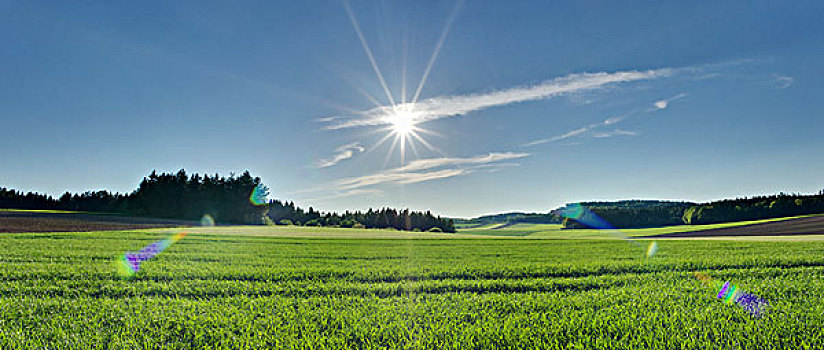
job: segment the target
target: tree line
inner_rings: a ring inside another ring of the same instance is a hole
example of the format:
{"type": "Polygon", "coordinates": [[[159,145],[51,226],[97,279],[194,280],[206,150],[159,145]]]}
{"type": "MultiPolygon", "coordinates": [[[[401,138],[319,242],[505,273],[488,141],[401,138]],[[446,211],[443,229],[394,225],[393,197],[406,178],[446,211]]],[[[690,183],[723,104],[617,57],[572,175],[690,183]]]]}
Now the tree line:
{"type": "Polygon", "coordinates": [[[257,224],[265,222],[266,206],[258,206],[250,203],[249,196],[255,188],[264,188],[259,177],[252,177],[248,170],[239,176],[232,174],[229,177],[194,174],[189,177],[183,169],[176,173],[158,173],[154,171],[142,180],[136,190],[128,194],[114,193],[105,190],[99,191],[90,191],[79,194],[65,193],[57,199],[47,195],[31,192],[25,193],[0,187],[0,208],[60,210],[116,213],[140,216],[189,220],[198,220],[207,214],[222,223],[247,224],[257,224]]]}
{"type": "MultiPolygon", "coordinates": [[[[824,189],[817,194],[809,195],[780,193],[778,195],[736,198],[703,203],[634,200],[614,202],[586,202],[578,203],[592,214],[596,215],[617,228],[635,228],[656,227],[687,224],[692,225],[765,219],[792,216],[824,213],[824,189]]],[[[567,217],[562,224],[562,228],[588,228],[586,219],[576,220],[567,217]]],[[[562,213],[568,206],[554,210],[550,213],[562,213]]]]}
{"type": "Polygon", "coordinates": [[[322,226],[345,227],[393,229],[411,231],[447,232],[452,233],[456,232],[453,220],[433,215],[430,211],[422,212],[385,208],[378,210],[369,209],[365,212],[359,211],[351,212],[346,210],[342,215],[334,212],[321,213],[310,206],[307,212],[298,207],[292,202],[282,202],[278,200],[271,200],[268,205],[268,218],[273,222],[280,225],[322,226]]]}
{"type": "Polygon", "coordinates": [[[789,194],[781,193],[777,195],[730,199],[712,202],[692,207],[686,210],[682,216],[682,221],[687,224],[707,224],[734,221],[742,221],[824,213],[824,189],[817,194],[813,195],[789,194]]]}
{"type": "MultiPolygon", "coordinates": [[[[589,211],[588,215],[596,215],[616,228],[639,228],[678,225],[683,223],[681,217],[686,210],[696,203],[647,200],[627,200],[614,202],[583,202],[577,204],[589,211]]],[[[587,228],[586,220],[576,220],[566,217],[562,223],[562,228],[587,228]]],[[[569,205],[552,211],[560,214],[565,211],[569,205]]]]}
{"type": "Polygon", "coordinates": [[[0,187],[0,208],[104,212],[140,216],[189,220],[196,221],[208,214],[218,223],[235,224],[287,224],[291,225],[384,228],[407,230],[455,232],[454,221],[430,213],[387,208],[376,210],[370,209],[366,212],[322,213],[311,207],[306,211],[292,203],[275,200],[267,201],[268,190],[259,177],[252,177],[248,170],[238,176],[201,175],[196,173],[190,176],[182,169],[176,173],[158,173],[154,171],[141,181],[137,189],[128,194],[114,193],[104,190],[74,194],[67,192],[58,198],[39,193],[18,191],[0,187]]]}

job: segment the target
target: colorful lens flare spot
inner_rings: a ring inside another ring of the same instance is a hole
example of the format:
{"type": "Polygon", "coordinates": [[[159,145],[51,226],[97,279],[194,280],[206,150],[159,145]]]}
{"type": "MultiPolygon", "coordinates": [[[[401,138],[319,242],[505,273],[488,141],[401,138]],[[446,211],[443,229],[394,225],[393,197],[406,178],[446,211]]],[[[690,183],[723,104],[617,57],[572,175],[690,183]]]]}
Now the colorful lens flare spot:
{"type": "Polygon", "coordinates": [[[705,274],[695,272],[695,276],[705,284],[712,285],[719,290],[717,298],[729,304],[735,303],[746,311],[755,318],[759,318],[766,312],[769,305],[767,301],[744,291],[733,285],[729,281],[721,282],[713,279],[705,274]]]}
{"type": "Polygon", "coordinates": [[[617,230],[617,228],[587,208],[577,203],[569,205],[561,211],[561,216],[574,220],[582,224],[595,229],[608,230],[617,230]]]}
{"type": "Polygon", "coordinates": [[[249,198],[249,202],[256,206],[261,206],[267,204],[268,189],[264,186],[258,184],[252,191],[249,198]]]}
{"type": "Polygon", "coordinates": [[[565,217],[577,220],[581,218],[584,212],[584,207],[577,203],[573,204],[570,204],[561,211],[561,215],[565,217]]]}
{"type": "Polygon", "coordinates": [[[647,257],[652,257],[657,251],[658,247],[656,242],[654,241],[649,244],[649,245],[646,252],[647,257]]]}
{"type": "Polygon", "coordinates": [[[122,276],[127,277],[131,277],[139,271],[141,263],[154,257],[173,244],[176,243],[184,237],[188,233],[182,232],[163,240],[152,243],[147,246],[138,252],[134,253],[126,252],[118,261],[118,273],[122,276]]]}
{"type": "Polygon", "coordinates": [[[213,217],[209,214],[204,214],[200,221],[200,225],[203,226],[215,226],[215,221],[213,217]]]}
{"type": "MultiPolygon", "coordinates": [[[[619,230],[607,221],[596,214],[591,210],[578,203],[566,205],[566,207],[559,212],[561,216],[575,221],[590,228],[597,229],[610,234],[621,238],[635,245],[639,245],[635,241],[631,240],[619,230]]],[[[646,250],[646,255],[649,259],[657,252],[658,248],[657,243],[653,241],[648,246],[646,250]]]]}

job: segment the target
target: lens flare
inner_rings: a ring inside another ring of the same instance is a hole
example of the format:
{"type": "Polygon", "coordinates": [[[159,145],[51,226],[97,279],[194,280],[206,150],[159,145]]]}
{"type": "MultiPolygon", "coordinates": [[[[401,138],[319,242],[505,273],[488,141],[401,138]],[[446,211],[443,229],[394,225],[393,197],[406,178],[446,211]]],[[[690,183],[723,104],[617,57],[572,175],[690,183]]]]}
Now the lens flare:
{"type": "Polygon", "coordinates": [[[759,318],[765,314],[769,305],[767,301],[744,291],[733,285],[729,281],[721,282],[716,280],[702,273],[695,272],[695,277],[705,284],[719,289],[716,298],[728,304],[735,303],[755,318],[759,318]]]}
{"type": "MultiPolygon", "coordinates": [[[[639,245],[607,221],[599,216],[589,209],[579,203],[574,203],[568,205],[559,211],[561,216],[572,220],[591,228],[600,230],[625,240],[635,245],[639,245]]],[[[658,249],[657,243],[653,240],[648,246],[646,250],[646,255],[649,259],[654,256],[658,249]]]]}
{"type": "Polygon", "coordinates": [[[652,257],[657,251],[658,247],[656,242],[654,241],[649,244],[649,245],[646,252],[647,257],[652,257]]]}
{"type": "Polygon", "coordinates": [[[139,271],[141,263],[156,256],[171,245],[177,242],[186,236],[187,232],[182,232],[163,240],[152,243],[147,246],[138,252],[134,253],[127,252],[117,260],[117,271],[120,276],[125,277],[132,277],[139,271]]]}
{"type": "Polygon", "coordinates": [[[564,217],[572,219],[578,221],[583,215],[584,211],[584,207],[577,203],[568,205],[562,209],[561,214],[564,217]]]}
{"type": "Polygon", "coordinates": [[[260,206],[268,204],[267,203],[268,189],[262,185],[258,185],[251,191],[249,199],[250,203],[256,206],[260,206]]]}
{"type": "MultiPolygon", "coordinates": [[[[611,230],[618,231],[618,229],[589,209],[578,203],[567,205],[561,212],[562,216],[576,221],[584,225],[595,229],[604,230],[611,230]]],[[[622,237],[626,238],[627,237],[619,233],[622,237]]]]}
{"type": "Polygon", "coordinates": [[[200,225],[208,227],[215,226],[215,221],[213,217],[209,214],[204,214],[201,219],[200,221],[200,225]]]}

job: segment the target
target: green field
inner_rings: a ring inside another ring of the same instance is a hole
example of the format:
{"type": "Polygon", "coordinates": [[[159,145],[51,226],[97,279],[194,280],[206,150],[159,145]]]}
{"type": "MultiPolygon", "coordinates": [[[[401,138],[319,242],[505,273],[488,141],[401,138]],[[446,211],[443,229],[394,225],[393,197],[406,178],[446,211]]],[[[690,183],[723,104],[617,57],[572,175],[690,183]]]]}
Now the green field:
{"type": "Polygon", "coordinates": [[[824,241],[781,242],[684,240],[660,240],[658,254],[646,259],[643,248],[622,240],[571,240],[474,237],[470,235],[407,234],[399,240],[393,231],[342,231],[326,229],[220,227],[198,229],[143,266],[133,279],[122,279],[116,272],[115,259],[125,251],[136,251],[154,241],[168,237],[170,230],[82,233],[0,234],[0,349],[62,348],[173,349],[198,348],[237,348],[366,349],[407,348],[452,349],[626,349],[661,348],[706,349],[824,349],[824,241]],[[771,309],[763,318],[754,319],[736,306],[717,302],[714,290],[691,276],[696,270],[727,281],[770,301],[771,309]]]}

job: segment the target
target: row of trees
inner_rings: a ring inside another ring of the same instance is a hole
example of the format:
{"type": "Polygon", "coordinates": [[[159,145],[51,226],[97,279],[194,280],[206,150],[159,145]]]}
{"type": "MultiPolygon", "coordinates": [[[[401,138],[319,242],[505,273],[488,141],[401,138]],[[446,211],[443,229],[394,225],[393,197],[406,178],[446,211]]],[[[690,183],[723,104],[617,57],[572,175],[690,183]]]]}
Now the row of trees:
{"type": "Polygon", "coordinates": [[[106,211],[120,212],[124,205],[126,196],[118,193],[113,194],[107,191],[91,191],[80,194],[72,194],[67,192],[58,199],[43,194],[32,192],[25,193],[21,191],[17,191],[12,189],[0,188],[0,208],[29,209],[54,210],[106,211]]]}
{"type": "Polygon", "coordinates": [[[259,177],[252,177],[248,171],[239,176],[232,174],[228,177],[194,174],[190,176],[183,169],[176,173],[158,173],[154,171],[142,180],[137,189],[129,194],[111,193],[105,190],[78,194],[65,193],[58,199],[39,193],[25,193],[0,187],[0,208],[62,210],[118,213],[131,215],[189,220],[198,220],[206,214],[211,215],[217,223],[248,224],[259,224],[272,223],[296,225],[380,228],[389,228],[404,230],[455,232],[454,223],[451,219],[442,218],[429,212],[418,212],[386,208],[378,210],[370,209],[366,212],[322,213],[310,207],[306,212],[292,202],[266,201],[268,190],[259,177]]]}
{"type": "Polygon", "coordinates": [[[327,226],[376,228],[385,228],[412,231],[456,232],[453,220],[435,216],[430,212],[420,212],[387,208],[376,210],[370,209],[365,212],[357,211],[353,212],[347,211],[342,214],[332,212],[324,213],[315,210],[310,206],[307,212],[298,207],[292,202],[282,202],[278,200],[271,200],[268,205],[268,216],[272,222],[283,225],[327,226]]]}
{"type": "Polygon", "coordinates": [[[571,204],[553,211],[550,213],[560,214],[569,211],[570,206],[577,205],[585,209],[580,218],[565,218],[562,224],[564,228],[588,228],[590,223],[597,220],[591,216],[595,215],[615,228],[633,228],[656,227],[686,224],[692,225],[751,220],[824,213],[824,189],[816,195],[789,194],[781,193],[777,195],[729,199],[700,204],[685,202],[647,201],[637,200],[613,202],[586,202],[571,204]]]}
{"type": "Polygon", "coordinates": [[[552,212],[559,214],[569,210],[570,205],[579,205],[586,210],[583,217],[578,220],[567,218],[562,223],[562,228],[583,228],[588,227],[587,223],[593,221],[587,219],[593,214],[597,216],[615,228],[639,228],[678,225],[683,223],[681,217],[687,209],[695,205],[696,203],[647,200],[629,200],[614,202],[585,202],[567,205],[552,212]]]}
{"type": "Polygon", "coordinates": [[[176,174],[157,174],[153,172],[148,178],[144,178],[134,193],[132,213],[144,216],[179,218],[190,220],[198,220],[205,214],[211,215],[217,222],[226,223],[263,224],[266,212],[265,206],[258,206],[249,201],[250,196],[256,188],[265,188],[259,177],[252,177],[248,171],[239,176],[220,177],[217,173],[213,176],[195,174],[189,177],[182,169],[176,174]]]}
{"type": "Polygon", "coordinates": [[[682,217],[682,221],[687,224],[707,224],[734,221],[754,220],[772,218],[802,215],[824,213],[824,189],[815,195],[786,194],[782,193],[777,195],[723,200],[694,206],[685,211],[682,217]]]}
{"type": "Polygon", "coordinates": [[[153,172],[142,180],[138,188],[130,194],[111,193],[107,191],[86,192],[81,194],[72,194],[67,192],[57,199],[38,193],[25,193],[0,187],[0,208],[62,210],[108,212],[142,216],[191,220],[198,220],[208,213],[219,223],[258,224],[265,222],[266,206],[253,205],[249,199],[250,195],[256,188],[266,190],[259,177],[252,177],[248,171],[239,176],[233,174],[228,177],[195,174],[189,177],[183,169],[175,174],[153,172]]]}

